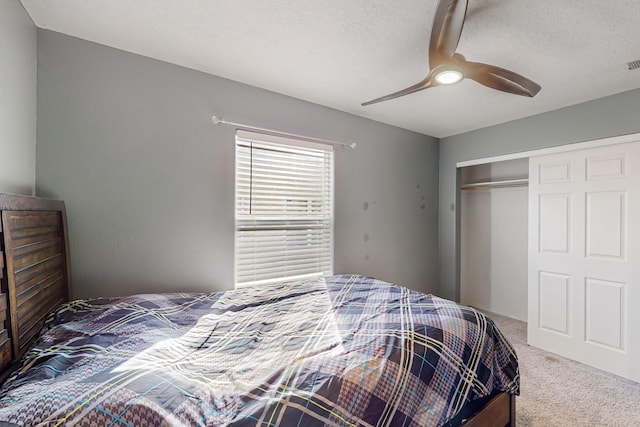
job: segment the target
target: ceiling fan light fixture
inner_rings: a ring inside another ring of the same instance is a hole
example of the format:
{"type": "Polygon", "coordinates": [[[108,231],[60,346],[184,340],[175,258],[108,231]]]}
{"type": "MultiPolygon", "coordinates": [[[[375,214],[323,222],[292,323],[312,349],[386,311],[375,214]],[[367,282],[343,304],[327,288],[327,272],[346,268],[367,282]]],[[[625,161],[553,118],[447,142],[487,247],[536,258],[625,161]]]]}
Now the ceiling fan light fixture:
{"type": "Polygon", "coordinates": [[[454,84],[462,80],[463,76],[461,72],[456,70],[445,70],[440,72],[435,76],[435,80],[440,84],[447,85],[454,84]]]}
{"type": "Polygon", "coordinates": [[[540,85],[517,73],[497,66],[469,61],[461,54],[456,52],[464,23],[469,0],[438,0],[429,42],[429,72],[423,80],[406,88],[361,104],[363,106],[393,99],[426,89],[441,85],[452,85],[466,78],[473,80],[480,84],[489,88],[521,96],[534,97],[541,89],[540,85]]]}

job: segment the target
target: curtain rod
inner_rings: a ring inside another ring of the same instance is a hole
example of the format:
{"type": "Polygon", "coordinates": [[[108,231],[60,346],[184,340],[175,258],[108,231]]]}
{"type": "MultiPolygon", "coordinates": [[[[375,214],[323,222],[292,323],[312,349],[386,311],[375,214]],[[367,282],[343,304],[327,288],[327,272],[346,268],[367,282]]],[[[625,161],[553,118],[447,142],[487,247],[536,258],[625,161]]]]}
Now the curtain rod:
{"type": "Polygon", "coordinates": [[[311,142],[317,142],[337,146],[348,147],[353,149],[357,146],[355,142],[350,143],[340,142],[305,136],[296,134],[278,131],[273,130],[229,121],[214,115],[211,119],[214,124],[219,125],[228,125],[235,126],[242,129],[255,131],[259,133],[263,133],[276,136],[282,136],[300,139],[311,142]]]}

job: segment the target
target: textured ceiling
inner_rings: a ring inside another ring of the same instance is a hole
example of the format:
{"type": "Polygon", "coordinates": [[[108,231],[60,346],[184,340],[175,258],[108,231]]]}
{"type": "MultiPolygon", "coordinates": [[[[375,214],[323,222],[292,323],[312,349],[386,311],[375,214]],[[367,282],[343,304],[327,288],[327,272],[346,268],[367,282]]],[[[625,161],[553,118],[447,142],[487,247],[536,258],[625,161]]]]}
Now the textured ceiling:
{"type": "Polygon", "coordinates": [[[495,91],[468,80],[452,86],[434,88],[382,103],[361,108],[362,102],[402,89],[423,79],[428,72],[428,40],[437,0],[21,0],[37,26],[202,71],[433,136],[443,137],[547,111],[640,87],[640,69],[628,71],[627,63],[640,58],[640,0],[470,0],[467,17],[458,49],[468,60],[488,63],[513,70],[539,83],[543,90],[533,99],[495,91]]]}

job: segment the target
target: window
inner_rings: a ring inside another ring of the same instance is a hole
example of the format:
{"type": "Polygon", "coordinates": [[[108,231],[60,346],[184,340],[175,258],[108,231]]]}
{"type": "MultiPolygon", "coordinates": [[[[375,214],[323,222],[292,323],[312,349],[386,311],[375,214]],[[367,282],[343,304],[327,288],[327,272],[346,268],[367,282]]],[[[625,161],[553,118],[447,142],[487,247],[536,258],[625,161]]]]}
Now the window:
{"type": "Polygon", "coordinates": [[[236,286],[252,285],[332,274],[333,270],[333,146],[259,134],[238,130],[236,139],[235,276],[236,286]]]}

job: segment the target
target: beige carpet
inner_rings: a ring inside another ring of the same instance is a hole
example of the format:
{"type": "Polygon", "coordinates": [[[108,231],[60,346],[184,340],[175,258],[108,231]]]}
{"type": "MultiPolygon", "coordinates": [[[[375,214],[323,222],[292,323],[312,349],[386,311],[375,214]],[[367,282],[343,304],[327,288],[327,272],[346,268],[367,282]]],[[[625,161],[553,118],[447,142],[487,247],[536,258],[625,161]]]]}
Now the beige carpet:
{"type": "Polygon", "coordinates": [[[514,346],[520,363],[521,385],[521,395],[516,399],[517,427],[586,426],[640,426],[640,384],[530,346],[526,345],[526,323],[503,316],[487,313],[494,321],[514,346]]]}

